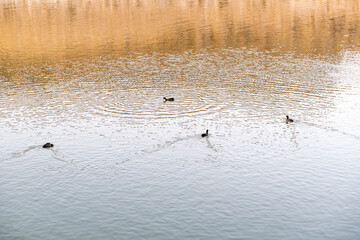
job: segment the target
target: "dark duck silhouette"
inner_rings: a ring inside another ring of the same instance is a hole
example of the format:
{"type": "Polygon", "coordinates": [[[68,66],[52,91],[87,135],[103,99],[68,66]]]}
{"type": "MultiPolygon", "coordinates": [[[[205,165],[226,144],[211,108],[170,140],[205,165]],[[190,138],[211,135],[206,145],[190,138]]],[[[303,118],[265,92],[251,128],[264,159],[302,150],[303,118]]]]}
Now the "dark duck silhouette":
{"type": "Polygon", "coordinates": [[[286,119],[286,123],[293,122],[294,122],[294,120],[290,118],[289,117],[287,114],[286,119]]]}
{"type": "Polygon", "coordinates": [[[208,135],[208,131],[207,129],[205,134],[204,132],[201,136],[202,137],[207,137],[208,135]]]}
{"type": "Polygon", "coordinates": [[[174,101],[176,99],[172,98],[167,98],[165,97],[163,98],[165,102],[168,101],[174,101]]]}
{"type": "Polygon", "coordinates": [[[54,145],[50,143],[47,143],[43,145],[43,148],[50,148],[54,146],[54,145]]]}

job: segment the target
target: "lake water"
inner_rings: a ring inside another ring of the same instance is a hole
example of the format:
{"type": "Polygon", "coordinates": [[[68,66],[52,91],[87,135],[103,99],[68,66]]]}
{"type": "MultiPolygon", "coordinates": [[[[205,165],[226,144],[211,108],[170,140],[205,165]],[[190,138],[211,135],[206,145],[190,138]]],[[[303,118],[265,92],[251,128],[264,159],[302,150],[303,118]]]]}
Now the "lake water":
{"type": "Polygon", "coordinates": [[[7,0],[0,3],[0,239],[52,240],[57,239],[340,239],[358,239],[360,234],[360,3],[355,0],[225,1],[104,0],[28,1],[7,0]],[[47,141],[55,146],[49,149],[41,148],[47,141]],[[164,102],[162,97],[174,97],[175,101],[164,102]],[[295,120],[286,124],[286,114],[295,120]],[[201,138],[207,128],[209,137],[201,138]]]}

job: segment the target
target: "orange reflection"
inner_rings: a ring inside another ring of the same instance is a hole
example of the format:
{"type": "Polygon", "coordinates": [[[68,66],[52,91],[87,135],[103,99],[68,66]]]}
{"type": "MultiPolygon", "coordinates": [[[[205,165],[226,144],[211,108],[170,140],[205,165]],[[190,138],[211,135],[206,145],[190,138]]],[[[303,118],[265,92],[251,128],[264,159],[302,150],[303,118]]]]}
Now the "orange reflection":
{"type": "Polygon", "coordinates": [[[0,2],[0,53],[3,59],[16,59],[37,58],[54,59],[96,56],[110,54],[125,54],[129,52],[151,52],[155,51],[166,52],[205,48],[248,47],[266,50],[293,51],[303,54],[316,53],[338,52],[345,48],[357,46],[360,39],[359,30],[360,21],[359,0],[290,0],[286,1],[270,0],[235,1],[225,0],[168,0],[131,0],[127,1],[117,0],[69,0],[65,1],[45,0],[8,0],[0,2]]]}

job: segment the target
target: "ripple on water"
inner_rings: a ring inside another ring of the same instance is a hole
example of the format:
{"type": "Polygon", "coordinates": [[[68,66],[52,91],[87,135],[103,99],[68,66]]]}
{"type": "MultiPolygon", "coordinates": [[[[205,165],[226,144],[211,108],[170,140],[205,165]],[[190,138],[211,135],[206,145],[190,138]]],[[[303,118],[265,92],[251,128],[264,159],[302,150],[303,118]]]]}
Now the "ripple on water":
{"type": "Polygon", "coordinates": [[[137,119],[151,118],[152,119],[170,118],[193,117],[203,115],[211,115],[224,110],[230,107],[230,102],[221,100],[221,94],[212,91],[207,89],[179,89],[175,94],[164,94],[165,91],[161,91],[157,89],[133,89],[131,90],[108,90],[105,92],[98,92],[89,97],[92,99],[86,103],[84,111],[103,116],[121,116],[121,117],[137,119]],[[174,97],[176,101],[170,102],[163,102],[163,96],[170,97],[174,97]]]}

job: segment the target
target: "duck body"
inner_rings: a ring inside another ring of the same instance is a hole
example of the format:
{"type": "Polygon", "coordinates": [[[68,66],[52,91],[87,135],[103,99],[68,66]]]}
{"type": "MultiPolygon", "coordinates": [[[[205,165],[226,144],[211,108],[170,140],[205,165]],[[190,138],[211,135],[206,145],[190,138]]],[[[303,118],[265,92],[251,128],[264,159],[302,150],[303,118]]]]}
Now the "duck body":
{"type": "Polygon", "coordinates": [[[174,101],[175,99],[171,97],[172,98],[168,98],[164,97],[164,101],[174,101]]]}
{"type": "Polygon", "coordinates": [[[204,132],[201,136],[202,137],[207,137],[208,135],[208,131],[207,129],[205,134],[204,132]]]}
{"type": "Polygon", "coordinates": [[[54,146],[54,145],[50,143],[47,143],[43,145],[43,148],[50,148],[54,146]]]}
{"type": "Polygon", "coordinates": [[[287,114],[286,119],[286,123],[293,122],[294,122],[294,120],[290,118],[289,117],[287,114]]]}

